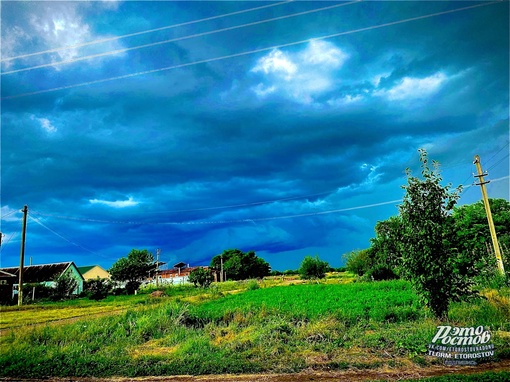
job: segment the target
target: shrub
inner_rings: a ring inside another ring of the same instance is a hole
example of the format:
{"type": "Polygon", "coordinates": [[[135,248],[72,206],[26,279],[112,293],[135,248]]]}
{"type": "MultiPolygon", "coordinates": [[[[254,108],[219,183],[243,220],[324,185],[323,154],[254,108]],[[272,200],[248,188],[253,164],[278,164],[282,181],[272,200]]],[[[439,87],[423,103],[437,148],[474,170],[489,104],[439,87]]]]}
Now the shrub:
{"type": "Polygon", "coordinates": [[[363,276],[367,272],[369,271],[371,264],[371,260],[369,250],[365,249],[366,250],[355,250],[343,256],[346,258],[346,269],[351,272],[359,276],[363,276]]]}
{"type": "Polygon", "coordinates": [[[325,277],[325,274],[330,268],[328,263],[324,261],[320,260],[318,256],[315,256],[313,259],[310,255],[304,258],[304,259],[299,270],[300,275],[304,279],[321,279],[325,277]]]}
{"type": "Polygon", "coordinates": [[[98,278],[91,280],[86,281],[84,284],[84,291],[87,297],[92,300],[101,300],[106,298],[111,288],[110,283],[108,279],[102,279],[98,278]]]}
{"type": "Polygon", "coordinates": [[[210,286],[214,279],[212,274],[207,270],[203,268],[199,267],[190,272],[188,279],[189,282],[193,283],[195,287],[199,286],[205,288],[210,286]]]}
{"type": "Polygon", "coordinates": [[[397,274],[390,268],[386,266],[382,265],[376,265],[367,272],[366,275],[367,278],[376,281],[389,280],[398,279],[399,278],[397,274]]]}

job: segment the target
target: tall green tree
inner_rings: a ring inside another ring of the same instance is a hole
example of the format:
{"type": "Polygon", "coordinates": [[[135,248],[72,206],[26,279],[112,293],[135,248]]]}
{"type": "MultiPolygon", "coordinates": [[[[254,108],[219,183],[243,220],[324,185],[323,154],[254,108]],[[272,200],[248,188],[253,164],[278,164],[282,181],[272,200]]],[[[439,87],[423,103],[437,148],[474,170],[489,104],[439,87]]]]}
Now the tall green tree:
{"type": "Polygon", "coordinates": [[[307,256],[303,259],[299,271],[301,278],[306,279],[320,279],[325,278],[325,273],[330,269],[328,262],[320,260],[320,258],[316,255],[315,257],[307,256]]]}
{"type": "Polygon", "coordinates": [[[129,293],[133,293],[140,285],[142,281],[149,277],[151,271],[154,271],[156,265],[154,261],[154,257],[152,253],[145,249],[141,250],[136,249],[132,249],[126,257],[121,258],[115,262],[109,270],[112,280],[116,281],[127,282],[126,287],[129,293]]]}
{"type": "MultiPolygon", "coordinates": [[[[485,209],[483,202],[479,202],[454,208],[453,214],[455,229],[455,245],[462,253],[461,265],[470,270],[473,277],[476,277],[477,281],[484,282],[491,278],[499,272],[495,257],[485,209]]],[[[510,202],[503,199],[489,199],[494,224],[504,263],[507,259],[510,248],[510,202]]],[[[506,263],[505,269],[509,267],[506,263]]]]}
{"type": "Polygon", "coordinates": [[[221,268],[221,263],[223,260],[223,268],[228,279],[233,280],[244,280],[246,279],[263,277],[269,275],[271,269],[269,264],[263,259],[257,256],[254,251],[244,252],[238,249],[231,249],[227,250],[224,250],[222,254],[213,257],[210,264],[211,267],[220,270],[221,268]]]}
{"type": "Polygon", "coordinates": [[[422,179],[412,176],[410,169],[406,170],[408,178],[407,185],[403,186],[406,192],[402,203],[399,207],[402,220],[402,243],[404,247],[402,254],[402,267],[404,274],[412,283],[416,291],[428,305],[436,317],[440,318],[447,316],[449,304],[470,293],[471,282],[465,274],[461,274],[457,265],[458,249],[452,247],[454,235],[452,211],[460,195],[461,187],[451,191],[451,185],[443,186],[438,162],[432,161],[433,169],[429,167],[427,154],[426,150],[419,150],[422,172],[422,179]]]}
{"type": "Polygon", "coordinates": [[[371,240],[371,249],[374,254],[374,263],[377,265],[383,266],[397,270],[400,268],[402,255],[402,240],[403,224],[401,216],[393,216],[386,220],[377,222],[375,228],[376,237],[371,240]]]}
{"type": "Polygon", "coordinates": [[[205,269],[201,267],[199,267],[190,272],[188,279],[189,282],[194,284],[195,287],[199,287],[206,288],[214,281],[214,278],[210,271],[205,269]]]}

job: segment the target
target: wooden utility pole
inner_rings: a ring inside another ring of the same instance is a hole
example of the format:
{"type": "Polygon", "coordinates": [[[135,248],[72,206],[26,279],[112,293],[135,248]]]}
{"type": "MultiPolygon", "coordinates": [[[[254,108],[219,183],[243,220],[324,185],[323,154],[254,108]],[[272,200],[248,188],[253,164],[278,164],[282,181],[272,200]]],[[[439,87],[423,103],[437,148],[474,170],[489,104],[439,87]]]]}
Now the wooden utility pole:
{"type": "Polygon", "coordinates": [[[20,258],[19,276],[18,291],[18,306],[22,306],[23,293],[22,295],[23,281],[23,271],[24,261],[25,247],[26,231],[26,227],[28,210],[28,206],[26,204],[21,212],[23,212],[22,235],[21,243],[20,258]]]}
{"type": "Polygon", "coordinates": [[[159,285],[159,257],[161,250],[158,248],[156,251],[157,256],[156,269],[156,286],[158,289],[159,285]]]}
{"type": "Polygon", "coordinates": [[[223,282],[224,281],[224,277],[223,262],[223,255],[220,256],[221,261],[220,278],[220,282],[223,282]]]}
{"type": "Polygon", "coordinates": [[[487,174],[482,171],[480,159],[479,155],[475,155],[473,164],[474,163],[477,169],[478,175],[473,175],[480,180],[476,185],[480,185],[484,204],[488,221],[491,236],[495,255],[498,267],[502,275],[505,275],[504,265],[502,259],[501,254],[493,221],[486,189],[484,185],[491,181],[485,181],[484,178],[487,174]]]}

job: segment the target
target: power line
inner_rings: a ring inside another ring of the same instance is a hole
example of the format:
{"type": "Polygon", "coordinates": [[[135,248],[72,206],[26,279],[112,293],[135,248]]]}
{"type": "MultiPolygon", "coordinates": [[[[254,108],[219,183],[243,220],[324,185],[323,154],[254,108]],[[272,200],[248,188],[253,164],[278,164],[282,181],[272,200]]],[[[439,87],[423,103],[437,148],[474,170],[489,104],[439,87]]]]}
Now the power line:
{"type": "Polygon", "coordinates": [[[16,210],[15,210],[13,211],[9,212],[11,213],[3,214],[0,218],[0,219],[4,219],[9,216],[15,213],[21,212],[16,210]]]}
{"type": "Polygon", "coordinates": [[[508,158],[510,156],[508,153],[506,156],[502,158],[497,162],[487,169],[486,171],[490,171],[491,170],[504,160],[508,158]]]}
{"type": "Polygon", "coordinates": [[[14,236],[15,232],[14,231],[6,241],[2,241],[2,245],[0,247],[0,252],[2,251],[5,246],[9,243],[13,236],[14,236]]]}
{"type": "Polygon", "coordinates": [[[373,204],[323,211],[319,211],[307,213],[279,216],[240,219],[222,220],[196,221],[191,221],[177,222],[173,221],[163,222],[151,222],[129,221],[117,221],[97,219],[80,218],[36,212],[32,211],[33,214],[67,220],[85,221],[90,222],[113,224],[140,225],[202,225],[219,224],[238,223],[260,221],[285,219],[328,214],[343,212],[354,210],[370,208],[400,202],[401,199],[373,204]]]}
{"type": "Polygon", "coordinates": [[[510,142],[509,140],[503,147],[502,147],[493,155],[486,161],[485,160],[486,165],[494,158],[504,149],[509,146],[510,142]]]}
{"type": "Polygon", "coordinates": [[[133,77],[146,74],[150,74],[207,63],[232,58],[239,57],[252,54],[301,44],[317,40],[322,40],[362,32],[391,26],[424,19],[480,7],[502,3],[499,1],[493,2],[483,3],[425,15],[404,19],[372,26],[331,34],[315,38],[297,41],[249,51],[243,52],[207,59],[200,60],[188,63],[170,66],[162,68],[149,70],[118,76],[75,84],[62,86],[48,89],[8,96],[0,98],[2,100],[11,99],[57,91],[96,84],[133,77]]]}
{"type": "Polygon", "coordinates": [[[46,67],[55,66],[106,56],[149,47],[200,37],[233,30],[251,26],[259,25],[265,23],[318,12],[321,11],[340,7],[360,2],[364,0],[356,0],[348,3],[344,3],[297,13],[278,17],[249,23],[231,27],[228,27],[211,31],[194,34],[176,38],[150,43],[122,49],[113,50],[105,52],[52,63],[43,64],[35,66],[3,72],[1,75],[5,75],[17,73],[46,67]]]}
{"type": "Polygon", "coordinates": [[[71,244],[81,249],[91,253],[95,255],[101,256],[101,255],[84,247],[83,246],[72,241],[68,239],[52,229],[47,226],[40,221],[40,220],[29,215],[29,218],[49,231],[55,235],[66,241],[71,244]]]}
{"type": "Polygon", "coordinates": [[[118,40],[124,38],[155,32],[189,25],[206,21],[210,21],[216,19],[240,14],[285,4],[293,2],[295,0],[290,0],[281,2],[257,7],[239,11],[229,13],[186,22],[176,24],[138,32],[107,38],[96,40],[84,43],[76,44],[47,50],[11,57],[1,59],[0,62],[4,62],[33,56],[55,52],[62,50],[72,49],[106,42],[118,40]]]}

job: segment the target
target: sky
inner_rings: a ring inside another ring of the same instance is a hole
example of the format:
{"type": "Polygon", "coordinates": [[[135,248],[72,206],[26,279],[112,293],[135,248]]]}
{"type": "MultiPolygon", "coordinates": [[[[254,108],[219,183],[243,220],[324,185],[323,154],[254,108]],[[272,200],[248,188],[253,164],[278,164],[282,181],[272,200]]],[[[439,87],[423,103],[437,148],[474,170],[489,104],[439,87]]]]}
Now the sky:
{"type": "Polygon", "coordinates": [[[284,2],[252,1],[1,1],[1,229],[3,236],[0,261],[2,267],[20,265],[22,206],[28,205],[25,265],[73,261],[79,266],[100,265],[106,269],[134,248],[160,252],[160,260],[170,266],[181,261],[193,265],[208,265],[212,257],[231,247],[255,252],[276,270],[297,269],[305,256],[318,256],[334,267],[343,266],[346,252],[369,247],[376,223],[396,215],[405,192],[406,168],[420,176],[419,148],[427,149],[429,159],[439,161],[444,184],[464,185],[459,205],[481,201],[480,187],[473,186],[474,156],[479,154],[486,177],[489,197],[509,199],[509,1],[395,1],[288,1],[284,2]]]}

